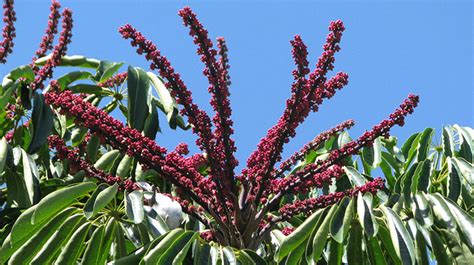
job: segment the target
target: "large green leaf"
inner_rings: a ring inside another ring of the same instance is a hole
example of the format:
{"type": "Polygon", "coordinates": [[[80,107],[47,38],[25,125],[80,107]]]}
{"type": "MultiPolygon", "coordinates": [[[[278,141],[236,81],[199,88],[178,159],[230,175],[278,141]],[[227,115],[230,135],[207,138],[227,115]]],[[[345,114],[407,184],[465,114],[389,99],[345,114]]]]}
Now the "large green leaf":
{"type": "Polygon", "coordinates": [[[5,138],[3,137],[4,138],[0,139],[0,176],[3,172],[3,171],[5,164],[7,160],[8,154],[8,144],[5,138]]]}
{"type": "Polygon", "coordinates": [[[119,157],[120,153],[120,151],[118,150],[112,150],[103,155],[94,163],[94,167],[100,170],[102,170],[106,171],[110,170],[113,165],[113,162],[119,157]]]}
{"type": "Polygon", "coordinates": [[[365,162],[370,166],[375,169],[381,162],[381,152],[382,144],[380,138],[377,138],[372,145],[372,146],[364,148],[362,152],[362,157],[365,162]]]}
{"type": "Polygon", "coordinates": [[[74,231],[67,243],[63,247],[56,261],[57,264],[76,264],[76,262],[79,258],[81,254],[84,249],[84,242],[91,226],[91,223],[84,223],[74,231]]]}
{"type": "Polygon", "coordinates": [[[79,80],[91,79],[92,78],[92,74],[90,72],[86,71],[72,71],[58,78],[57,81],[60,86],[61,90],[63,90],[72,83],[79,80]]]}
{"type": "Polygon", "coordinates": [[[453,201],[457,201],[457,200],[461,193],[461,173],[459,169],[457,167],[452,161],[450,157],[447,158],[448,168],[448,179],[447,183],[448,197],[449,198],[453,201]]]}
{"type": "Polygon", "coordinates": [[[116,194],[118,190],[118,186],[115,182],[115,184],[104,189],[97,193],[97,196],[92,196],[88,201],[86,205],[87,207],[85,209],[85,214],[88,219],[92,218],[94,216],[104,208],[114,199],[116,194]],[[92,210],[90,212],[91,208],[92,207],[88,206],[89,205],[93,205],[92,210]]]}
{"type": "Polygon", "coordinates": [[[31,264],[51,264],[56,257],[62,246],[67,242],[74,231],[77,227],[85,223],[84,218],[82,214],[78,213],[68,218],[52,235],[45,244],[41,246],[39,251],[34,257],[31,262],[31,264]]]}
{"type": "MultiPolygon", "coordinates": [[[[46,242],[49,238],[68,218],[72,214],[77,210],[73,208],[68,208],[62,212],[45,225],[41,227],[41,230],[37,233],[31,233],[31,236],[28,237],[25,243],[21,243],[21,246],[11,257],[8,264],[29,264],[31,260],[37,253],[46,242]]],[[[5,258],[8,258],[8,251],[4,252],[1,253],[5,253],[5,258]]],[[[15,244],[13,248],[17,248],[20,244],[15,244]]]]}
{"type": "Polygon", "coordinates": [[[380,208],[384,213],[390,233],[391,238],[397,254],[404,265],[405,264],[413,264],[415,261],[415,253],[413,241],[408,232],[404,226],[400,218],[393,210],[382,205],[380,208]]]}
{"type": "Polygon", "coordinates": [[[105,252],[107,253],[102,252],[102,246],[104,241],[105,233],[105,225],[101,225],[95,229],[88,243],[83,255],[82,264],[89,265],[93,265],[98,264],[102,257],[102,255],[106,255],[109,253],[105,252]]]}
{"type": "Polygon", "coordinates": [[[53,125],[53,113],[49,107],[44,102],[44,96],[38,93],[34,93],[34,104],[31,121],[33,126],[32,139],[30,144],[28,148],[28,153],[35,153],[47,140],[47,138],[51,133],[53,125]]]}
{"type": "Polygon", "coordinates": [[[280,261],[300,245],[306,238],[310,236],[311,233],[314,229],[324,210],[319,209],[308,218],[299,226],[287,237],[283,240],[279,249],[276,255],[276,261],[280,261]]]}
{"type": "Polygon", "coordinates": [[[337,209],[332,218],[330,229],[331,234],[335,241],[342,244],[348,232],[353,219],[354,211],[355,199],[350,199],[346,196],[340,203],[337,209]]]}
{"type": "Polygon", "coordinates": [[[120,68],[125,63],[121,62],[114,62],[103,60],[104,61],[100,61],[95,78],[98,82],[102,82],[108,79],[114,75],[120,68]]]}
{"type": "Polygon", "coordinates": [[[143,69],[136,67],[131,67],[131,65],[128,69],[128,77],[127,81],[128,93],[128,120],[130,127],[134,128],[140,131],[144,130],[145,121],[148,114],[151,103],[151,99],[150,86],[149,78],[147,74],[143,69]]]}
{"type": "Polygon", "coordinates": [[[357,197],[357,211],[361,225],[365,232],[369,237],[373,237],[377,234],[378,230],[378,224],[372,211],[373,207],[373,199],[372,194],[368,193],[362,195],[360,192],[357,197]]]}
{"type": "Polygon", "coordinates": [[[442,143],[444,155],[447,157],[450,157],[454,155],[454,150],[455,152],[454,146],[455,148],[454,139],[454,138],[451,126],[445,126],[442,131],[442,143]]]}
{"type": "Polygon", "coordinates": [[[327,214],[328,215],[324,215],[324,219],[320,226],[318,227],[314,237],[312,241],[313,246],[312,247],[312,258],[313,262],[317,262],[322,254],[323,250],[328,238],[328,232],[329,234],[331,220],[337,208],[337,205],[333,205],[327,214]]]}
{"type": "Polygon", "coordinates": [[[162,254],[177,240],[185,233],[182,229],[175,229],[166,234],[166,236],[155,246],[150,246],[150,247],[143,259],[141,263],[146,264],[158,264],[159,259],[160,259],[162,254]]]}
{"type": "Polygon", "coordinates": [[[143,193],[139,191],[135,191],[128,193],[127,191],[125,194],[125,206],[127,215],[129,219],[130,219],[136,224],[142,223],[144,219],[143,198],[143,193]]]}
{"type": "Polygon", "coordinates": [[[21,214],[13,226],[10,236],[9,242],[4,242],[1,248],[14,246],[23,242],[43,226],[42,225],[59,212],[68,206],[79,197],[80,197],[89,192],[95,188],[95,184],[90,182],[86,182],[61,189],[49,194],[45,197],[36,205],[27,209],[26,211],[21,214]]]}
{"type": "MultiPolygon", "coordinates": [[[[85,56],[77,55],[73,55],[71,56],[65,56],[61,57],[60,63],[59,66],[72,66],[79,67],[96,69],[99,67],[100,61],[96,59],[90,58],[86,58],[85,56]]],[[[51,54],[48,55],[43,57],[36,60],[34,64],[41,66],[45,64],[51,57],[51,54]]]]}

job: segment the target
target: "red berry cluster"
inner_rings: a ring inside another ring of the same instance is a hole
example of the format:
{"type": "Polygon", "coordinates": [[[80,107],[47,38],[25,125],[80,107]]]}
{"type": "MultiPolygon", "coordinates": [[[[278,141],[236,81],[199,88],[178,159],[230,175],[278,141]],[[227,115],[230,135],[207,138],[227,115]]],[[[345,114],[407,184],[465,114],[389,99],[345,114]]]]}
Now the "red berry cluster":
{"type": "Polygon", "coordinates": [[[47,79],[52,77],[53,72],[53,68],[60,64],[61,58],[66,55],[68,45],[71,41],[72,35],[72,28],[73,26],[72,11],[67,8],[62,11],[62,30],[60,34],[59,42],[53,49],[51,57],[47,60],[44,66],[38,70],[37,69],[35,80],[30,85],[30,89],[34,90],[43,88],[43,82],[47,79]]]}
{"type": "Polygon", "coordinates": [[[2,31],[3,40],[0,43],[0,63],[6,63],[6,58],[11,52],[12,54],[12,49],[14,45],[13,40],[16,36],[14,23],[16,20],[16,14],[14,10],[14,0],[5,0],[3,6],[4,11],[3,16],[3,21],[5,24],[2,31]]]}
{"type": "Polygon", "coordinates": [[[99,83],[98,86],[103,87],[111,88],[113,87],[117,87],[123,84],[127,78],[128,75],[127,72],[123,72],[115,75],[104,81],[99,83]]]}
{"type": "Polygon", "coordinates": [[[50,12],[47,27],[40,43],[40,47],[38,49],[35,53],[36,57],[33,57],[31,65],[36,74],[39,68],[33,63],[39,58],[44,57],[49,50],[53,49],[53,44],[55,36],[58,32],[58,23],[61,16],[59,10],[61,7],[60,3],[54,0],[52,1],[50,8],[50,12]]]}

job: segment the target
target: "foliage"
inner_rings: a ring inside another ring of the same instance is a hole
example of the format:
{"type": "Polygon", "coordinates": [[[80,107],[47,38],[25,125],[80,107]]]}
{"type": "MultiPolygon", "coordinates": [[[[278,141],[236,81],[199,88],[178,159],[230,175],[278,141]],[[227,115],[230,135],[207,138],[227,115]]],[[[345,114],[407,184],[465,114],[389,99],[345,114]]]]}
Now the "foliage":
{"type": "MultiPolygon", "coordinates": [[[[433,142],[434,129],[429,128],[408,138],[402,145],[388,131],[395,125],[403,126],[405,118],[418,105],[418,96],[410,95],[389,117],[358,138],[351,139],[346,130],[355,124],[350,120],[322,133],[278,166],[284,144],[294,137],[297,126],[326,99],[330,98],[348,82],[348,74],[338,73],[327,81],[325,76],[332,68],[344,27],[341,21],[332,22],[322,54],[312,74],[308,67],[306,46],[298,35],[291,43],[296,66],[291,97],[281,118],[261,141],[240,175],[234,172],[238,162],[235,158],[230,104],[228,100],[230,82],[226,43],[222,37],[217,40],[218,51],[214,49],[206,31],[188,7],[179,13],[198,47],[198,53],[205,65],[204,73],[210,84],[211,104],[216,113],[212,119],[193,102],[190,91],[155,45],[130,25],[121,26],[120,33],[151,62],[150,68],[159,70],[159,75],[131,65],[122,73],[123,63],[66,55],[72,32],[72,11],[66,8],[59,14],[60,4],[53,0],[47,29],[33,62],[14,69],[4,77],[0,90],[0,202],[2,206],[0,213],[0,263],[19,264],[80,263],[89,264],[342,264],[427,264],[434,259],[441,264],[473,264],[474,223],[473,219],[474,133],[472,128],[455,125],[443,127],[441,144],[433,142]],[[160,130],[159,118],[162,114],[172,129],[191,129],[199,137],[196,143],[203,153],[188,156],[187,144],[181,144],[170,152],[158,145],[154,139],[160,130]],[[57,66],[72,69],[62,76],[54,78],[42,93],[43,85],[57,66]],[[58,43],[53,45],[60,16],[63,24],[58,43]],[[111,116],[121,117],[125,124],[111,116]],[[383,174],[383,180],[372,176],[383,174]]],[[[2,62],[11,52],[15,17],[12,0],[6,0],[2,62]]]]}

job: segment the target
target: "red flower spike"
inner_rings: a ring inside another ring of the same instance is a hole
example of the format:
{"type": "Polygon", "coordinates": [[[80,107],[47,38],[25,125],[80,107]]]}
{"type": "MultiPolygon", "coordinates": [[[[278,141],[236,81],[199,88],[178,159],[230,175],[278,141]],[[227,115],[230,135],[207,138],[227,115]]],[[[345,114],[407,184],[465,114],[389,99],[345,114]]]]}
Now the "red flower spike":
{"type": "Polygon", "coordinates": [[[284,172],[291,169],[297,162],[303,159],[306,154],[334,136],[338,133],[351,128],[355,124],[353,120],[347,120],[330,129],[321,133],[309,142],[298,151],[296,152],[289,158],[280,164],[279,169],[274,172],[272,178],[276,178],[281,177],[284,172]]]}
{"type": "MultiPolygon", "coordinates": [[[[197,53],[205,66],[203,73],[208,79],[210,85],[208,90],[212,97],[210,103],[216,113],[212,120],[215,126],[213,137],[216,142],[214,153],[208,153],[212,165],[210,174],[211,178],[223,183],[222,190],[229,189],[235,194],[237,193],[234,181],[234,168],[239,164],[233,155],[236,150],[235,143],[230,137],[233,134],[230,103],[228,99],[229,95],[226,64],[223,68],[216,59],[217,51],[213,48],[213,44],[208,36],[208,32],[199,21],[196,16],[188,6],[179,11],[179,13],[183,20],[184,25],[190,29],[189,33],[194,39],[194,43],[198,45],[197,53]]],[[[222,43],[224,43],[224,50],[221,50],[221,61],[227,64],[227,59],[225,42],[221,39],[220,44],[222,49],[222,43]]]]}
{"type": "Polygon", "coordinates": [[[111,117],[104,111],[83,100],[81,96],[73,95],[71,91],[67,90],[62,93],[58,92],[60,88],[56,80],[50,83],[51,89],[45,96],[45,102],[56,108],[60,108],[60,113],[69,115],[75,117],[75,123],[83,126],[89,129],[98,136],[102,136],[106,143],[130,156],[134,157],[142,164],[154,169],[176,185],[183,188],[194,200],[202,204],[203,208],[209,205],[214,205],[212,197],[212,191],[216,188],[211,181],[205,178],[196,170],[188,166],[186,159],[182,157],[176,152],[172,152],[166,155],[166,149],[157,145],[156,142],[144,136],[138,131],[129,127],[125,127],[121,122],[111,117]],[[147,145],[147,149],[142,148],[147,145]]]}
{"type": "Polygon", "coordinates": [[[131,180],[127,180],[123,181],[120,177],[114,176],[104,172],[104,171],[97,169],[92,165],[80,157],[80,152],[78,148],[71,149],[67,148],[65,143],[59,136],[55,135],[48,138],[50,148],[57,149],[57,157],[62,160],[67,158],[71,164],[71,167],[73,167],[77,170],[84,170],[87,177],[91,177],[95,178],[101,182],[111,185],[117,184],[121,190],[126,190],[130,191],[137,190],[138,186],[131,180]]]}
{"type": "Polygon", "coordinates": [[[141,54],[146,53],[146,59],[151,62],[150,69],[159,69],[160,75],[167,81],[165,84],[167,88],[171,90],[171,94],[176,97],[177,103],[182,105],[183,107],[181,114],[188,117],[188,121],[192,126],[193,130],[198,136],[196,142],[200,149],[208,153],[212,153],[215,145],[214,139],[212,139],[211,126],[211,121],[208,115],[195,104],[192,99],[192,94],[187,88],[180,76],[174,69],[166,57],[162,56],[160,52],[154,44],[148,40],[138,31],[130,25],[126,24],[118,29],[124,39],[131,39],[132,46],[137,46],[137,53],[141,54]]]}
{"type": "Polygon", "coordinates": [[[59,10],[61,6],[60,3],[55,0],[52,0],[50,8],[50,13],[48,19],[48,24],[39,47],[35,53],[35,57],[32,58],[32,62],[30,65],[36,73],[39,68],[33,63],[39,58],[44,57],[49,50],[53,49],[53,43],[55,36],[58,32],[58,23],[60,16],[59,10]]]}
{"type": "Polygon", "coordinates": [[[3,6],[4,11],[3,16],[3,21],[5,24],[3,28],[2,33],[3,38],[0,44],[0,63],[6,63],[6,58],[11,52],[12,54],[12,49],[14,45],[13,40],[16,36],[15,28],[14,23],[16,20],[16,13],[14,10],[14,0],[5,0],[3,6]]]}
{"type": "Polygon", "coordinates": [[[117,87],[123,84],[127,78],[128,77],[128,73],[127,72],[123,72],[115,75],[104,81],[99,83],[98,86],[103,87],[110,88],[117,87]]]}
{"type": "Polygon", "coordinates": [[[61,58],[66,55],[67,49],[68,44],[71,42],[72,34],[73,21],[72,16],[72,10],[65,8],[62,14],[62,30],[60,34],[59,42],[54,48],[52,52],[51,57],[46,61],[45,65],[36,72],[36,76],[34,82],[30,84],[30,89],[34,90],[43,88],[43,82],[47,79],[52,77],[53,72],[53,68],[60,64],[61,58]]]}
{"type": "Polygon", "coordinates": [[[356,154],[359,150],[365,146],[370,146],[377,137],[383,136],[387,136],[391,128],[396,125],[403,126],[405,117],[409,114],[413,113],[414,108],[418,105],[419,97],[415,95],[410,94],[399,107],[389,117],[389,119],[384,120],[373,127],[371,131],[367,131],[357,139],[345,144],[342,148],[334,150],[330,153],[328,159],[324,161],[319,160],[313,165],[309,165],[303,169],[297,171],[295,175],[281,180],[279,187],[282,189],[279,191],[285,193],[290,191],[299,186],[306,186],[308,178],[317,174],[325,171],[332,166],[336,164],[345,157],[356,154]]]}

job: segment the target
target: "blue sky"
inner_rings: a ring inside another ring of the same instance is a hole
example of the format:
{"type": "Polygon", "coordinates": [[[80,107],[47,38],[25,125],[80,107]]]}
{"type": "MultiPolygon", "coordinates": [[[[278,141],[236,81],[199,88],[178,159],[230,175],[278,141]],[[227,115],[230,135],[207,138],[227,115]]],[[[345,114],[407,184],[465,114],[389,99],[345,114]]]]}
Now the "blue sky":
{"type": "MultiPolygon", "coordinates": [[[[190,5],[213,37],[224,36],[228,41],[232,81],[231,98],[238,156],[242,167],[259,140],[280,116],[290,93],[292,62],[289,40],[296,34],[300,34],[307,45],[310,53],[309,58],[312,68],[320,54],[330,20],[342,19],[346,27],[341,46],[343,50],[336,56],[335,71],[346,71],[350,77],[350,83],[331,100],[325,102],[318,113],[313,113],[297,131],[297,137],[288,144],[284,154],[289,155],[321,131],[349,118],[355,119],[357,125],[350,132],[354,137],[378,122],[395,109],[410,92],[420,94],[421,102],[414,115],[408,118],[406,127],[393,129],[392,134],[404,139],[410,135],[427,127],[434,127],[439,131],[442,125],[457,123],[466,126],[472,126],[474,121],[473,66],[473,4],[469,1],[404,1],[400,2],[358,1],[264,1],[248,2],[240,1],[61,1],[64,6],[72,8],[74,17],[73,41],[68,53],[116,61],[124,61],[147,69],[148,63],[129,46],[129,42],[121,39],[116,28],[128,22],[149,37],[170,60],[192,91],[196,102],[210,112],[207,81],[201,73],[203,66],[195,52],[195,47],[176,12],[185,5],[190,5]]],[[[17,36],[13,54],[0,70],[2,76],[11,68],[29,62],[43,33],[49,11],[49,1],[17,1],[17,36]]],[[[175,132],[166,129],[156,138],[160,144],[171,148],[181,141],[192,143],[195,137],[189,132],[175,132]]],[[[164,116],[161,117],[162,127],[166,127],[164,116]]]]}

